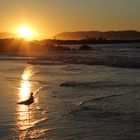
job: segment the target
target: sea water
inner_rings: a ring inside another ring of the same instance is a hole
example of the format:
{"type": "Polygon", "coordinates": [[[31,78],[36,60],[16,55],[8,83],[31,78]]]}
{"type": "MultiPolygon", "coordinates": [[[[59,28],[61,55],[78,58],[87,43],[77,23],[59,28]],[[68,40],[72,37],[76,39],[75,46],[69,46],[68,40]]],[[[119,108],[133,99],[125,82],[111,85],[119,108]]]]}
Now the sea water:
{"type": "MultiPolygon", "coordinates": [[[[1,55],[0,66],[0,139],[11,139],[15,140],[32,139],[55,140],[130,140],[140,140],[140,70],[133,68],[125,68],[113,67],[102,65],[73,64],[50,61],[47,63],[28,64],[26,59],[22,59],[14,56],[1,55]],[[31,92],[35,92],[34,98],[35,100],[33,104],[29,106],[22,105],[18,105],[17,102],[25,100],[29,98],[31,92]]],[[[134,44],[129,45],[117,45],[108,47],[105,45],[97,52],[103,54],[105,53],[118,54],[122,56],[140,56],[140,49],[134,44]]],[[[92,52],[79,52],[75,55],[89,57],[93,55],[92,52]]],[[[68,57],[75,54],[71,53],[67,53],[65,57],[68,57]]],[[[56,52],[52,57],[61,57],[56,52]]]]}

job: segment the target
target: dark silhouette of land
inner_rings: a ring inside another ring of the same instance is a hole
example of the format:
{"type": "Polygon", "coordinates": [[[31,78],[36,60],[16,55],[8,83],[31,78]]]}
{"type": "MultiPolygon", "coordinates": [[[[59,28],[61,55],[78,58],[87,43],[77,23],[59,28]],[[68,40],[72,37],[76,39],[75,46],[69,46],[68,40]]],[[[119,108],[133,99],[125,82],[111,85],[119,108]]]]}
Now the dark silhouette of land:
{"type": "Polygon", "coordinates": [[[96,40],[100,38],[106,38],[108,40],[136,40],[140,39],[140,32],[133,30],[127,30],[125,31],[109,31],[105,32],[95,31],[86,31],[70,32],[65,32],[58,34],[55,36],[57,39],[66,40],[75,40],[90,39],[96,40]]]}
{"type": "MultiPolygon", "coordinates": [[[[51,39],[37,40],[27,41],[23,39],[19,39],[11,38],[0,39],[0,53],[3,54],[9,54],[21,56],[32,56],[33,53],[40,54],[43,52],[43,57],[39,56],[36,56],[35,60],[30,59],[32,60],[27,59],[29,64],[45,64],[47,63],[43,60],[51,61],[55,61],[57,65],[57,63],[65,63],[93,65],[106,65],[115,67],[132,68],[140,68],[140,62],[139,57],[131,56],[132,57],[108,54],[104,55],[104,53],[96,46],[94,47],[95,44],[105,44],[126,43],[140,43],[140,38],[130,39],[109,39],[102,36],[97,37],[99,38],[86,38],[79,40],[65,40],[55,39],[57,38],[51,39]],[[86,56],[84,59],[85,54],[81,57],[78,55],[70,55],[66,55],[67,52],[77,52],[82,51],[86,54],[86,51],[90,51],[93,50],[92,53],[93,53],[92,57],[87,59],[86,56]],[[48,55],[52,53],[48,53],[51,52],[58,52],[54,55],[48,55]],[[78,48],[69,46],[79,45],[79,47],[78,48]],[[61,52],[65,52],[66,53],[61,53],[61,52]],[[92,47],[89,46],[93,45],[92,46],[92,47]],[[100,55],[97,54],[99,53],[100,55]]],[[[139,45],[137,46],[134,45],[133,47],[139,50],[140,49],[139,45]]]]}
{"type": "Polygon", "coordinates": [[[54,39],[46,39],[38,41],[39,40],[27,41],[23,39],[20,39],[10,38],[15,35],[14,34],[6,32],[0,33],[0,52],[11,52],[18,53],[20,52],[25,53],[30,50],[32,52],[37,52],[44,51],[42,52],[55,51],[72,51],[77,49],[73,47],[73,49],[66,46],[71,45],[80,45],[82,46],[78,49],[81,50],[93,50],[87,45],[94,44],[105,44],[124,43],[135,43],[140,42],[140,32],[131,30],[127,30],[129,31],[117,31],[101,32],[97,31],[77,32],[72,32],[62,33],[55,36],[54,39]],[[9,38],[3,38],[4,36],[7,37],[9,36],[9,38]]]}
{"type": "Polygon", "coordinates": [[[96,48],[94,53],[94,48],[92,48],[85,44],[89,44],[93,42],[101,43],[119,43],[119,42],[123,43],[130,42],[128,43],[136,42],[140,42],[140,40],[118,40],[98,40],[77,40],[79,41],[73,40],[49,40],[35,41],[37,40],[32,41],[28,41],[21,39],[0,39],[0,53],[3,54],[8,53],[6,54],[11,54],[21,56],[32,56],[32,53],[36,52],[34,53],[40,54],[42,53],[46,55],[42,57],[36,57],[36,59],[28,61],[28,63],[33,64],[46,64],[44,60],[51,61],[56,61],[54,62],[58,63],[58,61],[62,63],[78,64],[95,65],[106,65],[115,67],[132,68],[140,68],[140,64],[139,57],[135,57],[135,56],[128,58],[130,57],[123,56],[125,57],[120,56],[116,56],[108,54],[104,55],[105,54],[100,51],[101,55],[98,56],[97,53],[96,48]],[[66,52],[78,52],[79,49],[79,51],[88,51],[93,50],[93,57],[88,59],[83,57],[84,56],[81,57],[77,55],[73,56],[74,55],[68,55],[67,57],[66,52]],[[69,44],[77,44],[75,43],[83,44],[77,51],[76,49],[72,49],[68,47],[62,46],[60,44],[64,45],[69,44]],[[56,52],[58,53],[54,55],[49,55],[49,52],[56,52]],[[58,52],[62,52],[64,51],[65,53],[60,53],[60,55],[57,54],[59,54],[58,52]]]}
{"type": "Polygon", "coordinates": [[[0,39],[0,52],[6,52],[21,53],[19,52],[25,53],[30,50],[32,52],[38,52],[59,51],[70,51],[77,50],[77,48],[71,48],[67,46],[70,45],[80,45],[82,46],[78,49],[81,50],[91,50],[95,47],[91,48],[87,45],[90,44],[106,44],[123,43],[139,43],[140,41],[140,39],[136,40],[108,40],[105,38],[99,37],[101,38],[91,39],[73,40],[65,40],[49,39],[45,39],[40,41],[36,40],[31,41],[27,41],[23,39],[0,39]]]}
{"type": "Polygon", "coordinates": [[[17,35],[15,33],[7,32],[0,32],[0,39],[9,38],[15,38],[17,35]]]}

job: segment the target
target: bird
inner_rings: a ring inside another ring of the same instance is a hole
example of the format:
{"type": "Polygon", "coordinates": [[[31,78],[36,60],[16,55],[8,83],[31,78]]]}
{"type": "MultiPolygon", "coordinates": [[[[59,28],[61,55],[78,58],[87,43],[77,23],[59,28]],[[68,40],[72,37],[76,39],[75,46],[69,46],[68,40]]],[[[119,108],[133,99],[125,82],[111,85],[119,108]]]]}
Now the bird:
{"type": "Polygon", "coordinates": [[[32,104],[34,102],[34,98],[33,94],[35,93],[31,92],[30,96],[31,97],[26,100],[18,102],[19,105],[28,105],[28,106],[32,104]]]}
{"type": "Polygon", "coordinates": [[[30,119],[31,121],[29,110],[29,106],[34,102],[34,98],[33,94],[35,93],[31,92],[30,94],[30,98],[29,98],[26,100],[18,102],[19,105],[27,105],[28,106],[28,110],[29,120],[29,126],[30,124],[30,119]]]}
{"type": "Polygon", "coordinates": [[[28,109],[30,104],[31,105],[34,101],[34,97],[37,93],[36,92],[40,90],[42,87],[39,87],[38,89],[33,92],[30,93],[30,98],[29,98],[26,100],[18,102],[17,104],[22,105],[28,105],[28,109]]]}

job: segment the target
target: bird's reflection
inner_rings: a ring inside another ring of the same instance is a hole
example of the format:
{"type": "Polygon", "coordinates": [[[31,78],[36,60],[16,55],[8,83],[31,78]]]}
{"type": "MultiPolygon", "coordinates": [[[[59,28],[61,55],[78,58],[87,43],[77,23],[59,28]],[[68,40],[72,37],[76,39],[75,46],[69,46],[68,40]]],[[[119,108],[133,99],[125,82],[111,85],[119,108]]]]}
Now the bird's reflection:
{"type": "MultiPolygon", "coordinates": [[[[23,101],[29,98],[32,88],[32,83],[31,85],[30,79],[33,73],[32,68],[33,67],[29,66],[27,67],[26,67],[22,74],[21,79],[19,91],[19,101],[23,101]]],[[[17,119],[18,129],[20,130],[24,130],[33,126],[33,114],[31,110],[30,111],[27,105],[19,105],[18,108],[18,121],[17,119]]]]}

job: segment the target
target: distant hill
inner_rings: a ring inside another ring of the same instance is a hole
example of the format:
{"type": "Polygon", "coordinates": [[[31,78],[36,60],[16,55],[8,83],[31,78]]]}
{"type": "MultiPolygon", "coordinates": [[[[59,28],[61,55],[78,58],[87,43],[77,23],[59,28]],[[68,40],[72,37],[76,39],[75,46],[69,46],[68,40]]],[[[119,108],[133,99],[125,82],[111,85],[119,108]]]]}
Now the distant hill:
{"type": "Polygon", "coordinates": [[[122,39],[127,40],[133,40],[140,39],[140,32],[133,30],[127,30],[125,31],[110,31],[106,32],[94,31],[85,31],[69,32],[64,32],[56,35],[55,37],[56,39],[69,40],[77,40],[91,38],[89,39],[93,38],[91,39],[105,38],[110,40],[111,39],[116,39],[121,40],[119,39],[124,40],[122,39]]]}
{"type": "Polygon", "coordinates": [[[16,34],[8,32],[0,32],[0,39],[9,38],[15,38],[16,36],[16,34]]]}

